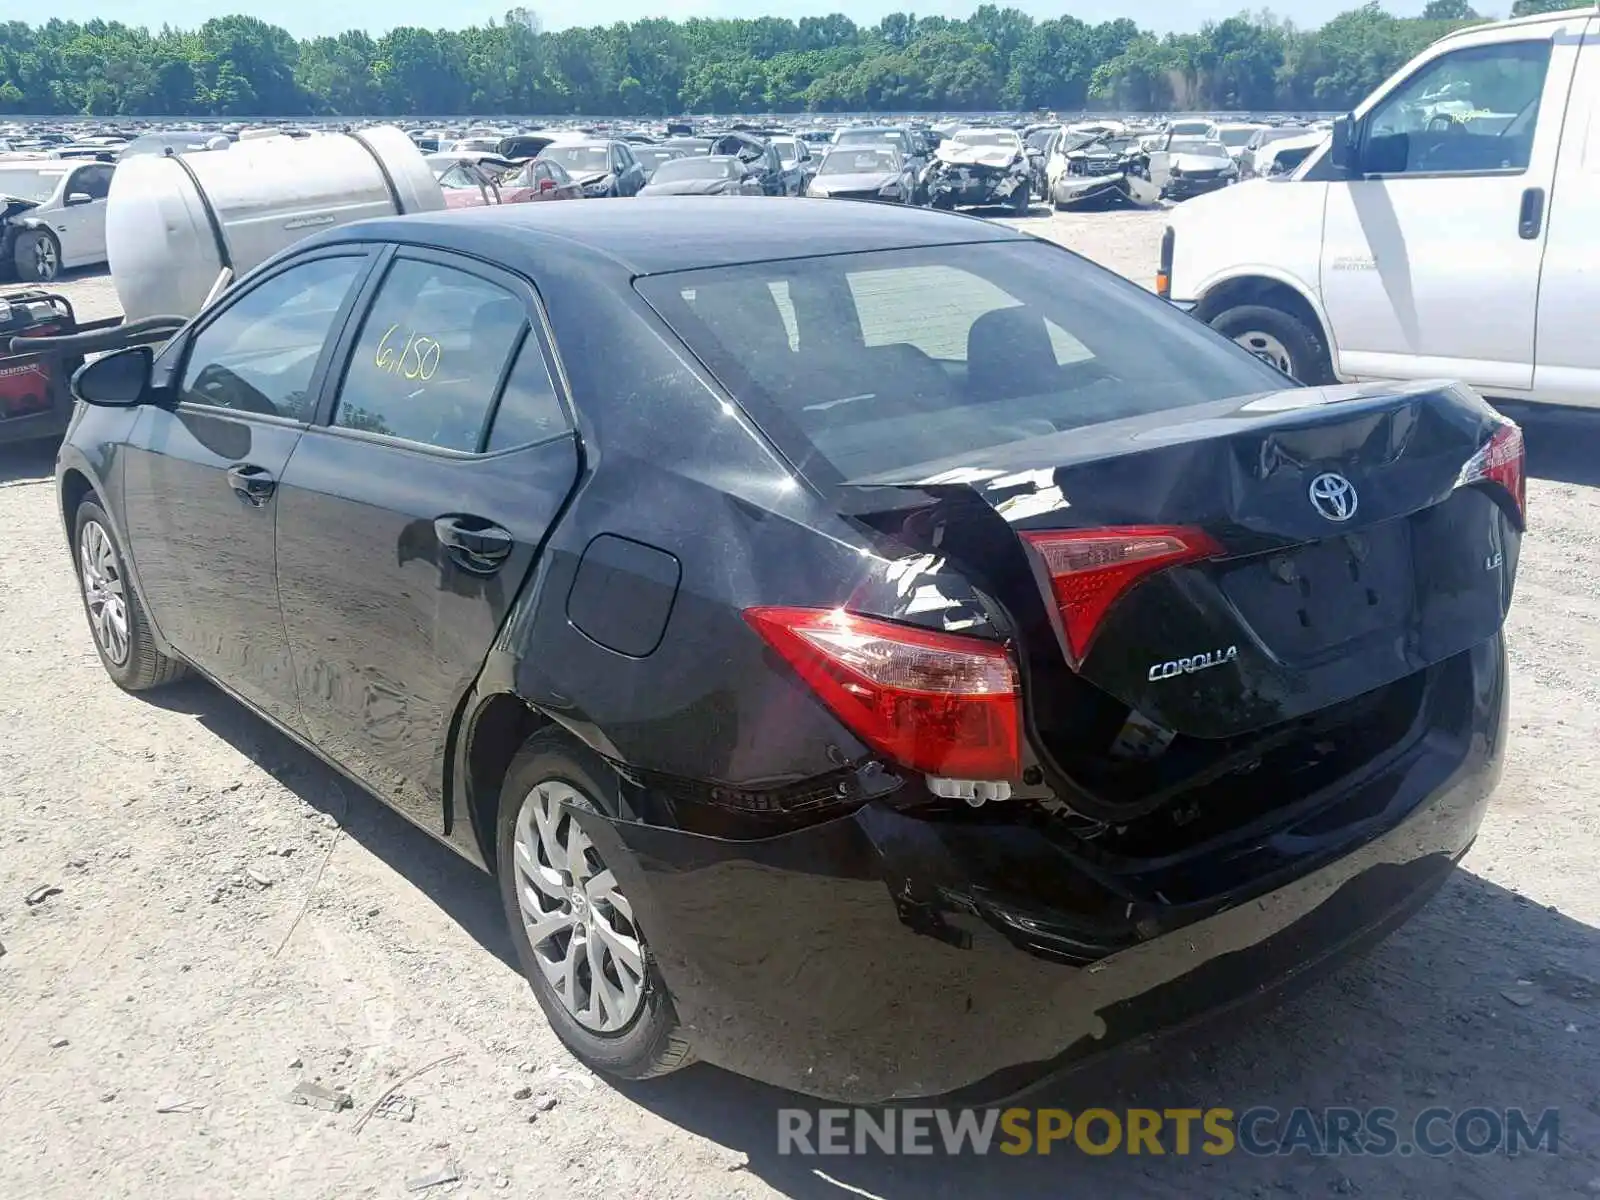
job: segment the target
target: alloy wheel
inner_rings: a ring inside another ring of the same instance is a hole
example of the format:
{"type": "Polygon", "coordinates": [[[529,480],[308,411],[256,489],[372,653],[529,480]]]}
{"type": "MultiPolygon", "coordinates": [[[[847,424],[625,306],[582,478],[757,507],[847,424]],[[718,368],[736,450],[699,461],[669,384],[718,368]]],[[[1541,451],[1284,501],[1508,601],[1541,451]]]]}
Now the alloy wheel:
{"type": "Polygon", "coordinates": [[[1287,374],[1293,375],[1293,362],[1286,347],[1276,336],[1260,331],[1247,331],[1234,337],[1235,342],[1255,355],[1287,374]]]}
{"type": "Polygon", "coordinates": [[[541,972],[569,1013],[585,1028],[598,1033],[617,1033],[636,1018],[644,998],[643,944],[629,904],[591,841],[563,805],[575,801],[579,807],[595,807],[574,786],[552,779],[535,786],[525,798],[516,822],[514,849],[517,897],[524,928],[541,972]]]}
{"type": "Polygon", "coordinates": [[[126,591],[113,544],[108,533],[98,522],[90,521],[84,525],[80,538],[79,556],[81,584],[93,632],[103,652],[118,667],[128,660],[130,645],[126,591]]]}
{"type": "Polygon", "coordinates": [[[59,264],[55,244],[50,238],[41,236],[34,240],[34,264],[37,278],[42,281],[49,281],[55,279],[59,264]]]}

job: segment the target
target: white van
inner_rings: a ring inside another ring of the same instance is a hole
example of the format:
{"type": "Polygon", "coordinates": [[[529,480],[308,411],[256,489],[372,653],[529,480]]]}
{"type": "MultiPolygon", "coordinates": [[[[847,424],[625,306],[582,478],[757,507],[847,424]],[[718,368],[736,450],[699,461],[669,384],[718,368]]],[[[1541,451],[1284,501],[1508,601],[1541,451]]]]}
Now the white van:
{"type": "Polygon", "coordinates": [[[1492,397],[1600,407],[1600,12],[1587,8],[1473,27],[1440,39],[1379,87],[1292,173],[1278,180],[1256,180],[1192,201],[1176,210],[1163,242],[1157,291],[1306,382],[1457,377],[1492,397]]]}

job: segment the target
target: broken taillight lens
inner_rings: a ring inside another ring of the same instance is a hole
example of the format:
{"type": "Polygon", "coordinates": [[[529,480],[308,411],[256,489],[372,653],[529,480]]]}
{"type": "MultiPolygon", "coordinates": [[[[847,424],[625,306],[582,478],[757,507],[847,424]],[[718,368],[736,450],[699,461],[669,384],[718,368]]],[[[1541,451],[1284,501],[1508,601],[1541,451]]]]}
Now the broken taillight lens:
{"type": "Polygon", "coordinates": [[[1101,622],[1114,603],[1139,582],[1157,571],[1222,553],[1222,547],[1205,531],[1188,527],[1136,526],[1067,531],[1025,532],[1021,535],[1043,559],[1062,620],[1073,665],[1081,663],[1101,622]]]}
{"type": "Polygon", "coordinates": [[[1519,519],[1526,524],[1526,476],[1524,439],[1520,427],[1510,421],[1502,424],[1486,443],[1464,464],[1457,481],[1457,486],[1489,481],[1500,484],[1514,501],[1519,519]]]}
{"type": "Polygon", "coordinates": [[[872,619],[837,609],[762,607],[745,610],[744,618],[786,660],[817,695],[858,737],[898,764],[933,775],[980,780],[1014,779],[1020,775],[1020,715],[1018,678],[1006,648],[995,643],[872,619]]]}

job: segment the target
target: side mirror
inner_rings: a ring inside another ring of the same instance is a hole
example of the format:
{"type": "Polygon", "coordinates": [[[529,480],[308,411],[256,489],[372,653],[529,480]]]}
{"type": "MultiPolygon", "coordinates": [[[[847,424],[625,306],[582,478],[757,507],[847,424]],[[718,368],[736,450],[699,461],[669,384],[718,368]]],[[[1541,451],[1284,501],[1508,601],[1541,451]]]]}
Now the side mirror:
{"type": "Polygon", "coordinates": [[[106,407],[134,407],[145,401],[151,383],[154,352],[150,346],[134,346],[115,351],[88,363],[77,370],[72,379],[71,390],[76,398],[90,405],[106,407]]]}
{"type": "Polygon", "coordinates": [[[90,194],[83,192],[72,192],[66,198],[66,202],[67,206],[77,206],[92,203],[93,198],[90,194]]]}
{"type": "Polygon", "coordinates": [[[1347,114],[1336,119],[1333,124],[1329,154],[1331,164],[1342,173],[1349,175],[1360,174],[1360,159],[1358,139],[1358,126],[1353,117],[1347,114]]]}

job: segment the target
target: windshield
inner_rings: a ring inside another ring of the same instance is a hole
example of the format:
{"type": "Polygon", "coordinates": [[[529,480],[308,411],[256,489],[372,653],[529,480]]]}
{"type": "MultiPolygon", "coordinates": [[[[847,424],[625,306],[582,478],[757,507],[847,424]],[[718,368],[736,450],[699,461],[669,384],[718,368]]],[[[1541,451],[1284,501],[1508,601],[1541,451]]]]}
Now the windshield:
{"type": "Polygon", "coordinates": [[[62,178],[66,173],[66,168],[46,169],[13,169],[0,169],[0,194],[41,203],[48,201],[53,195],[62,178]]]}
{"type": "Polygon", "coordinates": [[[1302,127],[1282,127],[1262,131],[1258,136],[1257,141],[1258,145],[1267,145],[1287,138],[1305,136],[1311,131],[1302,127]]]}
{"type": "Polygon", "coordinates": [[[983,129],[968,129],[957,132],[950,140],[967,146],[990,146],[1015,150],[1020,147],[1020,140],[1014,132],[1007,130],[983,129]]]}
{"type": "Polygon", "coordinates": [[[697,179],[713,179],[734,178],[737,174],[733,160],[722,158],[698,157],[680,157],[664,163],[656,169],[652,182],[659,183],[697,179]]]}
{"type": "Polygon", "coordinates": [[[980,449],[1065,430],[1284,388],[1284,378],[1267,365],[1136,287],[1053,245],[1033,239],[828,256],[658,275],[637,280],[639,291],[797,465],[822,486],[896,471],[980,449]]]}
{"type": "Polygon", "coordinates": [[[643,147],[635,148],[635,157],[647,168],[659,168],[662,164],[684,156],[685,152],[680,150],[643,147]]]}
{"type": "Polygon", "coordinates": [[[1223,145],[1230,147],[1243,147],[1248,144],[1257,131],[1252,128],[1244,128],[1240,129],[1225,129],[1220,132],[1220,140],[1223,145]]]}
{"type": "Polygon", "coordinates": [[[549,146],[541,153],[540,157],[556,162],[576,176],[610,171],[608,147],[602,146],[577,145],[549,146]]]}
{"type": "Polygon", "coordinates": [[[904,132],[897,130],[873,129],[855,129],[841,131],[836,138],[834,144],[838,146],[876,143],[893,145],[904,153],[909,151],[909,143],[904,132]]]}
{"type": "Polygon", "coordinates": [[[769,142],[779,156],[781,160],[787,163],[796,161],[799,157],[798,144],[794,139],[784,139],[772,138],[769,142]]]}
{"type": "Polygon", "coordinates": [[[1175,137],[1204,137],[1212,132],[1212,127],[1209,122],[1181,121],[1172,123],[1169,127],[1169,132],[1175,137]]]}
{"type": "Polygon", "coordinates": [[[818,170],[818,175],[873,174],[896,173],[899,169],[899,156],[894,149],[886,147],[862,149],[835,149],[826,155],[818,170]]]}

